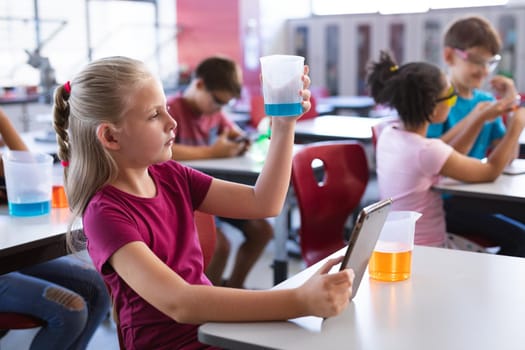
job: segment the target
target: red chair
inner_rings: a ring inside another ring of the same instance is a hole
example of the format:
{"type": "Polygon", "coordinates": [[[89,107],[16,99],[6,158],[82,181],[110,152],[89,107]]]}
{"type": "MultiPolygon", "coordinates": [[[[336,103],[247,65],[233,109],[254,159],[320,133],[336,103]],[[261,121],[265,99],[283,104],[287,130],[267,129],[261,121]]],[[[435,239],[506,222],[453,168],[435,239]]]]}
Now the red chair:
{"type": "Polygon", "coordinates": [[[17,313],[13,312],[0,312],[0,330],[2,330],[27,329],[33,328],[42,327],[47,325],[46,321],[30,315],[17,313]]]}
{"type": "Polygon", "coordinates": [[[216,231],[215,220],[213,215],[197,211],[195,211],[195,221],[203,255],[204,265],[205,269],[207,267],[213,255],[215,249],[216,239],[216,231]]]}
{"type": "Polygon", "coordinates": [[[312,95],[310,98],[311,107],[308,112],[304,113],[301,117],[300,119],[302,120],[311,119],[316,117],[320,115],[319,114],[317,111],[317,105],[316,98],[312,95]]]}
{"type": "Polygon", "coordinates": [[[364,148],[359,142],[351,141],[329,141],[309,144],[296,153],[292,162],[292,183],[300,213],[300,221],[299,236],[302,256],[308,266],[313,264],[339,249],[345,246],[344,235],[345,223],[358,206],[365,191],[369,177],[369,168],[364,148]]]}

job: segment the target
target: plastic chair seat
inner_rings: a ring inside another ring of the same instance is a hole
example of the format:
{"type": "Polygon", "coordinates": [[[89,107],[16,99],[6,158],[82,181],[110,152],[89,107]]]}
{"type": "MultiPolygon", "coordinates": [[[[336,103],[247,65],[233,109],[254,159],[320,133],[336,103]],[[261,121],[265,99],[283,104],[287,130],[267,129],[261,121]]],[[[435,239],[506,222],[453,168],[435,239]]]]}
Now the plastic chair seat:
{"type": "Polygon", "coordinates": [[[4,330],[19,329],[27,329],[41,327],[47,325],[46,321],[31,315],[12,312],[0,312],[0,329],[4,330]]]}

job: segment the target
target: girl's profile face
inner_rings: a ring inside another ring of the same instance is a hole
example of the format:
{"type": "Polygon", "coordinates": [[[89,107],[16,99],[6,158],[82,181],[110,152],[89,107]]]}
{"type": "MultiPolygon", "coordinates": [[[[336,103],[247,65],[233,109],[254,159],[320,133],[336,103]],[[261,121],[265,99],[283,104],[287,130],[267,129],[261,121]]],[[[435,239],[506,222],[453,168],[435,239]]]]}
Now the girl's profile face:
{"type": "Polygon", "coordinates": [[[119,139],[120,147],[119,151],[124,158],[130,165],[139,167],[146,166],[171,159],[171,147],[174,141],[176,124],[175,120],[171,117],[167,110],[166,103],[166,99],[162,87],[154,78],[148,80],[135,91],[129,100],[131,101],[131,105],[125,114],[123,120],[117,127],[116,135],[119,139]]]}

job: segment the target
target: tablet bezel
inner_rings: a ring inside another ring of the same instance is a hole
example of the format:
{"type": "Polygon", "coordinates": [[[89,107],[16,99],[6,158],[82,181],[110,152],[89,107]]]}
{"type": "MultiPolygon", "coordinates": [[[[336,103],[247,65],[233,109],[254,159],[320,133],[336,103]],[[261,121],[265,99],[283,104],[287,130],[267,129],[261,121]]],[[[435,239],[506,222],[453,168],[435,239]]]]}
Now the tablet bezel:
{"type": "Polygon", "coordinates": [[[355,276],[352,287],[352,299],[356,294],[379,236],[382,228],[391,209],[392,199],[385,199],[363,208],[359,214],[351,234],[345,255],[341,264],[340,270],[347,268],[353,268],[355,276]],[[368,234],[363,234],[363,232],[368,232],[368,234]],[[354,250],[359,250],[354,254],[354,250]]]}

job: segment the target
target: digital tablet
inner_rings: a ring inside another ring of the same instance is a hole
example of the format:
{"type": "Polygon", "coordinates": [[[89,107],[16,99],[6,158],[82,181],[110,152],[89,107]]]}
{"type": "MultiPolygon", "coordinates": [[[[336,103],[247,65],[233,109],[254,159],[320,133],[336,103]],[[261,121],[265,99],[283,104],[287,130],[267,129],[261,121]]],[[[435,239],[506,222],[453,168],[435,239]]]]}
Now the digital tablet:
{"type": "Polygon", "coordinates": [[[355,275],[352,287],[352,299],[356,294],[379,236],[391,207],[392,199],[386,199],[363,208],[359,214],[351,234],[350,238],[344,258],[341,264],[341,270],[347,268],[353,269],[355,275]]]}

